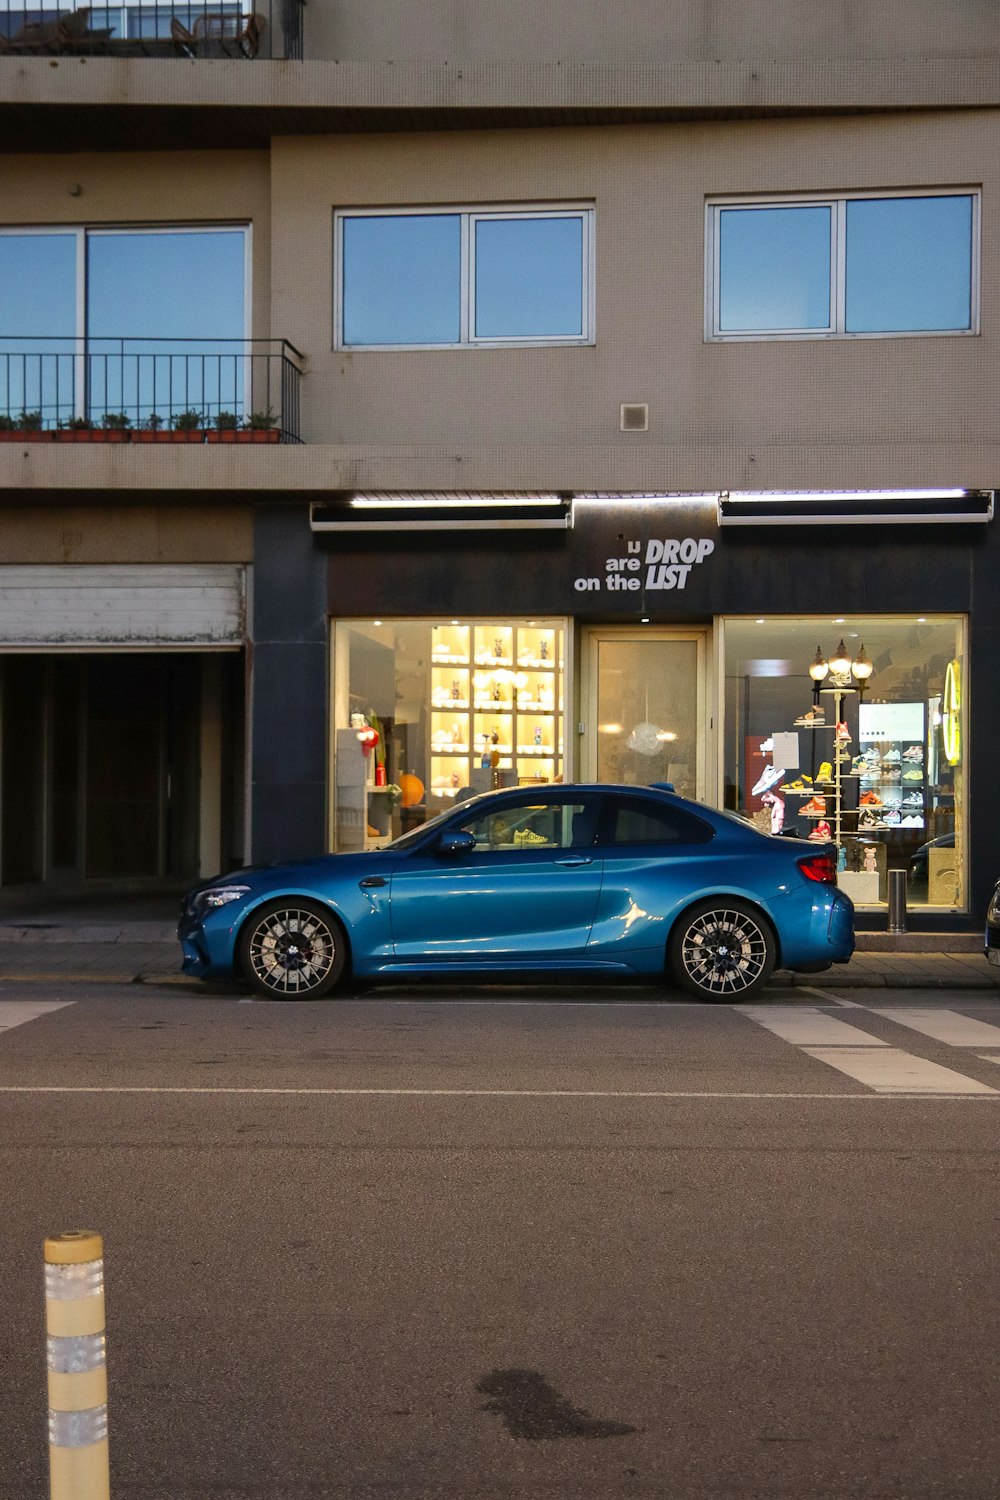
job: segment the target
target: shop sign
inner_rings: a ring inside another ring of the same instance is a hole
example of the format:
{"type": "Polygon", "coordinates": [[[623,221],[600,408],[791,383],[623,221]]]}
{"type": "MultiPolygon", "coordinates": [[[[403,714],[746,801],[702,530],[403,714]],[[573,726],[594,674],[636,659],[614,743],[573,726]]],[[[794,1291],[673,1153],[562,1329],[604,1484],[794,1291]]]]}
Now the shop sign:
{"type": "Polygon", "coordinates": [[[626,539],[623,553],[606,557],[603,575],[576,577],[574,587],[578,593],[659,591],[684,590],[693,570],[702,565],[715,549],[715,542],[710,537],[626,539]]]}

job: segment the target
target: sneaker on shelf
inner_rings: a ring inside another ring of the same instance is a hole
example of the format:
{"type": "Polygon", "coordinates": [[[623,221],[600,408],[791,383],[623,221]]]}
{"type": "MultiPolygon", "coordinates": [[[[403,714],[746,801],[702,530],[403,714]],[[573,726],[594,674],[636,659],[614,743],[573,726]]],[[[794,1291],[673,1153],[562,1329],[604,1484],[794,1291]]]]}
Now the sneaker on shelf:
{"type": "Polygon", "coordinates": [[[812,815],[821,816],[825,816],[827,810],[826,805],[826,798],[821,795],[814,795],[800,809],[800,813],[807,816],[812,815]]]}
{"type": "Polygon", "coordinates": [[[868,763],[862,755],[858,755],[853,758],[851,765],[851,775],[861,774],[866,770],[868,763]]]}
{"type": "Polygon", "coordinates": [[[899,783],[901,777],[901,773],[898,766],[883,767],[882,776],[883,782],[892,783],[899,783]]]}
{"type": "Polygon", "coordinates": [[[900,826],[915,827],[924,828],[924,817],[913,814],[902,816],[900,826]]]}
{"type": "Polygon", "coordinates": [[[836,726],[835,739],[838,744],[847,744],[851,742],[851,736],[846,722],[838,722],[836,726]]]}
{"type": "Polygon", "coordinates": [[[833,769],[830,761],[823,761],[820,765],[816,775],[816,783],[832,782],[833,778],[833,769]]]}
{"type": "Polygon", "coordinates": [[[922,808],[924,804],[922,794],[918,792],[912,792],[905,795],[902,799],[902,805],[906,807],[918,807],[922,808]]]}
{"type": "Polygon", "coordinates": [[[871,765],[880,765],[882,757],[880,752],[876,746],[872,745],[867,748],[863,753],[864,760],[871,765]]]}
{"type": "Polygon", "coordinates": [[[811,708],[794,720],[794,726],[816,727],[825,725],[825,715],[822,707],[817,705],[811,708]]]}
{"type": "Polygon", "coordinates": [[[808,839],[812,841],[821,841],[826,842],[832,838],[832,831],[829,822],[820,819],[808,835],[808,839]]]}
{"type": "Polygon", "coordinates": [[[858,822],[858,832],[868,829],[873,829],[879,826],[875,813],[867,806],[861,809],[858,822]]]}
{"type": "Polygon", "coordinates": [[[893,826],[897,826],[901,824],[902,820],[902,816],[898,809],[888,809],[883,814],[883,820],[886,825],[893,826]]]}
{"type": "Polygon", "coordinates": [[[768,753],[772,752],[774,747],[773,742],[773,737],[769,737],[760,743],[759,748],[762,753],[768,753]]]}
{"type": "Polygon", "coordinates": [[[902,772],[902,781],[910,783],[923,781],[924,777],[923,769],[914,766],[907,769],[902,772]]]}
{"type": "Polygon", "coordinates": [[[782,784],[781,790],[802,793],[812,790],[812,783],[811,778],[799,776],[792,781],[782,784]]]}
{"type": "Polygon", "coordinates": [[[890,764],[899,764],[901,759],[901,753],[897,747],[892,747],[883,754],[882,759],[883,766],[890,764]]]}
{"type": "Polygon", "coordinates": [[[751,790],[751,796],[757,796],[775,786],[786,774],[785,768],[781,767],[767,766],[751,790]]]}
{"type": "Polygon", "coordinates": [[[881,782],[882,778],[881,770],[878,767],[868,766],[865,771],[861,774],[860,780],[862,787],[869,786],[873,784],[881,782]]]}
{"type": "Polygon", "coordinates": [[[881,807],[882,803],[880,797],[873,791],[869,790],[862,793],[859,802],[859,806],[874,807],[881,807]]]}
{"type": "Polygon", "coordinates": [[[915,744],[908,747],[902,754],[902,760],[915,763],[922,763],[924,758],[924,750],[922,745],[915,744]]]}

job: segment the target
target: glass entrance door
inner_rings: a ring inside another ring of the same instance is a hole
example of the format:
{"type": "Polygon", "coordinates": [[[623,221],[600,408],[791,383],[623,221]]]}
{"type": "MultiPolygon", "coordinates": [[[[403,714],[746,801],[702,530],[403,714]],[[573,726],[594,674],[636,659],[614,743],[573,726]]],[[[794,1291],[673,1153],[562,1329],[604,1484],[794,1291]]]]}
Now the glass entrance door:
{"type": "Polygon", "coordinates": [[[709,727],[705,687],[706,631],[596,628],[588,633],[584,658],[586,715],[582,762],[585,779],[634,785],[671,781],[680,795],[704,799],[706,791],[706,761],[709,727]]]}

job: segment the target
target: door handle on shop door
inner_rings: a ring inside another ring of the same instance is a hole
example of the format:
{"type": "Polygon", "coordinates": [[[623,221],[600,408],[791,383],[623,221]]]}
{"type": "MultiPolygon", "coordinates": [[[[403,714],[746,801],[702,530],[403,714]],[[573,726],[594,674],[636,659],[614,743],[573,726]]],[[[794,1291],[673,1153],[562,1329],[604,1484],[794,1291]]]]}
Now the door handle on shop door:
{"type": "Polygon", "coordinates": [[[556,860],[556,863],[564,867],[580,867],[589,865],[593,863],[593,859],[591,856],[579,855],[572,855],[556,860]]]}
{"type": "Polygon", "coordinates": [[[364,878],[359,883],[360,889],[367,889],[384,887],[388,883],[384,877],[376,875],[364,878]]]}

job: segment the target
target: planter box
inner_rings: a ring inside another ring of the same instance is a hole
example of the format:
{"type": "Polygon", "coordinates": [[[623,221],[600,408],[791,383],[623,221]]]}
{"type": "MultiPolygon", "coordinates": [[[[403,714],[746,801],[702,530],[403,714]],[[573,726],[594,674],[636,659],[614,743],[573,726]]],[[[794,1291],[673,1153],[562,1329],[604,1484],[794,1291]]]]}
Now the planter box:
{"type": "Polygon", "coordinates": [[[104,443],[121,444],[129,442],[131,434],[129,429],[94,428],[90,429],[59,429],[54,434],[55,441],[61,443],[104,443]]]}
{"type": "Polygon", "coordinates": [[[265,429],[212,429],[207,432],[207,442],[229,444],[235,443],[274,444],[280,441],[281,434],[279,429],[273,428],[265,429]]]}
{"type": "Polygon", "coordinates": [[[138,429],[133,431],[131,440],[138,443],[195,444],[203,443],[205,435],[203,429],[168,429],[158,430],[138,429]]]}
{"type": "Polygon", "coordinates": [[[13,443],[36,443],[43,442],[47,443],[53,441],[55,435],[52,430],[40,429],[33,429],[29,430],[10,430],[0,431],[0,442],[13,443]]]}

